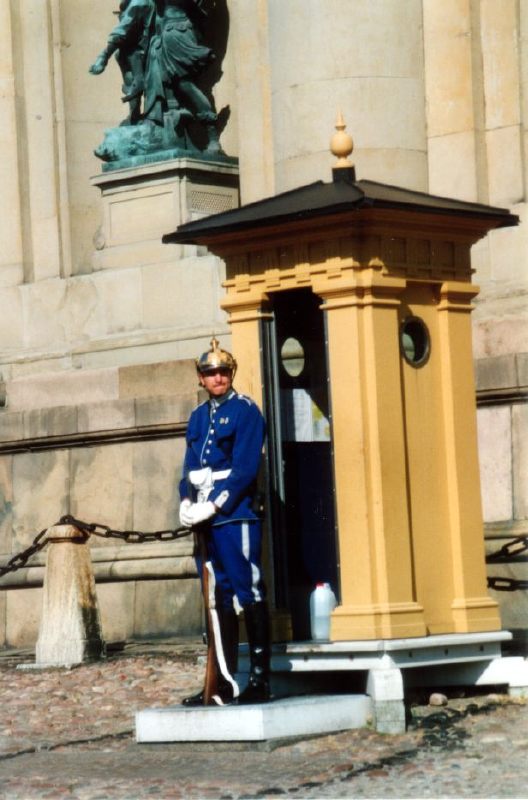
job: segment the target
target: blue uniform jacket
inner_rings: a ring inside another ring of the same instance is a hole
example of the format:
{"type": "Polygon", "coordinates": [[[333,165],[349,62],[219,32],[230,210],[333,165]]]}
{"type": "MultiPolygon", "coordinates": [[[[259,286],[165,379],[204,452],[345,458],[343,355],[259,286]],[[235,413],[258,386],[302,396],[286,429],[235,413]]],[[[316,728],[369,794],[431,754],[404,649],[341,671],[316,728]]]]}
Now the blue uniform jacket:
{"type": "Polygon", "coordinates": [[[189,420],[186,437],[187,445],[182,478],[180,485],[180,495],[182,499],[189,497],[196,501],[196,494],[188,479],[189,471],[210,467],[214,473],[231,469],[229,476],[215,480],[214,487],[208,498],[220,509],[211,522],[215,526],[238,520],[250,520],[258,518],[252,508],[252,503],[265,435],[265,422],[257,405],[248,397],[231,390],[226,399],[219,403],[213,399],[203,403],[194,410],[189,420]]]}

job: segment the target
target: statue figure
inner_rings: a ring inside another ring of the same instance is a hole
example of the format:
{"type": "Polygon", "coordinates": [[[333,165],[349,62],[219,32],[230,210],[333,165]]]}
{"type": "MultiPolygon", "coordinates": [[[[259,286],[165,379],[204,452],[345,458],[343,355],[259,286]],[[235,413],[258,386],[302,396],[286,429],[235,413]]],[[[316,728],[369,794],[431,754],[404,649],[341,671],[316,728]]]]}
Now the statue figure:
{"type": "Polygon", "coordinates": [[[208,16],[203,4],[212,0],[121,0],[118,13],[119,21],[109,34],[107,44],[90,68],[91,73],[97,75],[103,72],[114,52],[123,77],[123,102],[129,102],[129,114],[119,127],[105,131],[105,139],[93,152],[108,164],[107,169],[156,161],[186,155],[229,158],[222,152],[219,141],[218,116],[210,99],[198,83],[203,71],[216,59],[213,50],[202,42],[201,26],[208,16]]]}
{"type": "Polygon", "coordinates": [[[142,119],[141,100],[144,91],[147,54],[155,15],[154,0],[121,0],[118,13],[119,21],[109,35],[107,45],[89,69],[92,74],[101,74],[105,69],[112,54],[116,52],[116,59],[120,67],[123,79],[123,102],[129,102],[129,115],[123,124],[137,125],[142,119]]]}
{"type": "Polygon", "coordinates": [[[181,108],[191,112],[201,122],[205,123],[209,137],[208,152],[219,151],[218,133],[216,127],[217,115],[210,101],[196,83],[196,78],[215,57],[212,50],[199,41],[199,19],[206,16],[201,0],[156,0],[156,21],[155,34],[151,40],[148,56],[144,117],[156,124],[162,125],[164,113],[181,108]]]}

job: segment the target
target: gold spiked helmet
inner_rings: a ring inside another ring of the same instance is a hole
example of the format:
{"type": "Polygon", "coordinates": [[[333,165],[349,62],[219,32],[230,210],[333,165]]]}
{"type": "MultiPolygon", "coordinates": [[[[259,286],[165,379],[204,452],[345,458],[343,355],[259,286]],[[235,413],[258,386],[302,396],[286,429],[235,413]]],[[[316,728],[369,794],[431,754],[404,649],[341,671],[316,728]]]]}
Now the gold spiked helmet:
{"type": "Polygon", "coordinates": [[[220,348],[218,341],[214,335],[210,342],[211,349],[203,353],[196,361],[196,366],[197,370],[201,375],[209,371],[221,368],[229,369],[234,377],[237,367],[237,363],[232,354],[227,351],[220,348]]]}

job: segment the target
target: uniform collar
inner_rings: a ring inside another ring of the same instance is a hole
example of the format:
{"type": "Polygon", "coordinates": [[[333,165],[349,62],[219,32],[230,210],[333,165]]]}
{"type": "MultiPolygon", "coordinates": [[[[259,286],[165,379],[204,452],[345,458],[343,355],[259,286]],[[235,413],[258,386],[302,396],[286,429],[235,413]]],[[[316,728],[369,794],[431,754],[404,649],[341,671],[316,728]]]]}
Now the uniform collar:
{"type": "Polygon", "coordinates": [[[235,389],[231,388],[226,394],[219,398],[211,398],[209,400],[211,408],[216,409],[222,405],[236,395],[235,389]]]}

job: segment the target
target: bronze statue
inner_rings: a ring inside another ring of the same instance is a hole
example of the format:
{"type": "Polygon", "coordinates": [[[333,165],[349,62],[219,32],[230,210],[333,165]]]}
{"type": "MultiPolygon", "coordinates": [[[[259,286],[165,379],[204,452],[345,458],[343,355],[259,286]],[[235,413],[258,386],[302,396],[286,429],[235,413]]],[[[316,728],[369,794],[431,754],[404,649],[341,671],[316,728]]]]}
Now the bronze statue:
{"type": "Polygon", "coordinates": [[[119,7],[119,21],[109,35],[107,45],[90,68],[90,72],[95,75],[100,74],[104,71],[112,54],[116,53],[116,59],[123,75],[123,102],[128,102],[130,110],[128,118],[125,122],[136,125],[142,119],[141,100],[145,85],[145,75],[148,50],[154,21],[155,9],[153,0],[122,0],[119,7]]]}
{"type": "Polygon", "coordinates": [[[147,78],[144,115],[146,119],[162,125],[164,112],[182,107],[193,114],[199,121],[206,124],[209,135],[208,151],[219,149],[218,138],[215,124],[218,117],[209,99],[194,81],[215,57],[213,51],[199,41],[199,15],[205,16],[201,0],[156,0],[156,29],[149,48],[147,71],[147,78]]]}
{"type": "Polygon", "coordinates": [[[121,126],[140,126],[142,130],[130,131],[115,129],[106,132],[105,141],[94,151],[97,156],[108,162],[128,160],[133,157],[164,151],[161,158],[174,157],[179,151],[205,153],[209,155],[221,154],[217,125],[218,117],[211,101],[198,83],[200,77],[215,58],[213,50],[202,42],[200,28],[207,16],[203,0],[122,0],[119,9],[119,21],[109,35],[107,45],[89,69],[92,74],[100,74],[105,69],[112,54],[115,54],[123,76],[123,101],[130,104],[130,113],[121,126]],[[188,127],[192,123],[206,133],[205,144],[194,144],[188,127]]]}

